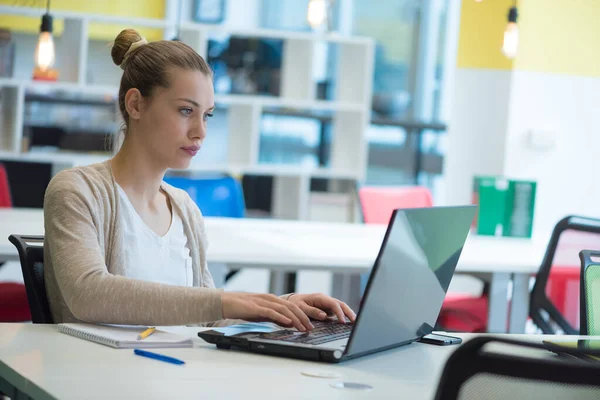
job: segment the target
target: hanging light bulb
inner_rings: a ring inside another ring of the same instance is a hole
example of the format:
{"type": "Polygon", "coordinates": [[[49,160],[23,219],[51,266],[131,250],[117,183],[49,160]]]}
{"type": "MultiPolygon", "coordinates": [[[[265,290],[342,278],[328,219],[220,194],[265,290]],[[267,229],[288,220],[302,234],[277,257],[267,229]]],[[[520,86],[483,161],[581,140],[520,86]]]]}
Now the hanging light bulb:
{"type": "Polygon", "coordinates": [[[508,14],[508,23],[504,33],[504,38],[502,50],[503,54],[508,58],[512,59],[516,57],[517,53],[519,37],[518,30],[517,21],[518,11],[517,13],[516,1],[515,6],[511,7],[508,14]]]}
{"type": "Polygon", "coordinates": [[[36,67],[43,71],[47,71],[54,65],[55,57],[55,50],[52,32],[52,16],[46,13],[42,18],[41,30],[35,52],[35,61],[36,67]]]}
{"type": "Polygon", "coordinates": [[[55,48],[52,34],[53,26],[53,19],[49,12],[50,6],[50,0],[47,0],[47,12],[42,17],[40,31],[34,57],[35,62],[34,79],[47,80],[56,80],[57,76],[57,71],[53,69],[55,58],[55,48]]]}
{"type": "Polygon", "coordinates": [[[307,21],[310,26],[314,29],[319,27],[325,23],[328,19],[328,4],[327,0],[310,0],[308,5],[307,12],[307,21]]]}

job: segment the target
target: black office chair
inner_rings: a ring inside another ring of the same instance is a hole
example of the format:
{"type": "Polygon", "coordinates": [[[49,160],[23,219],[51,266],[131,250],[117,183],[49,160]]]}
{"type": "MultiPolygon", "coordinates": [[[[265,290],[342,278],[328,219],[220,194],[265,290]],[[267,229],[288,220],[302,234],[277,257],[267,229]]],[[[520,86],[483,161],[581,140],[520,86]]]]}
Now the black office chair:
{"type": "Polygon", "coordinates": [[[574,357],[559,357],[549,351],[553,346],[491,337],[478,337],[465,343],[452,354],[446,363],[435,396],[435,400],[518,400],[541,399],[560,399],[597,400],[600,396],[600,363],[580,360],[575,357],[585,357],[586,353],[600,354],[596,349],[592,351],[575,348],[566,350],[574,357]],[[513,351],[506,352],[511,346],[513,351]],[[490,348],[499,345],[504,347],[490,348]]]}
{"type": "Polygon", "coordinates": [[[562,264],[566,260],[557,260],[557,250],[561,241],[566,244],[567,250],[560,252],[568,256],[566,262],[570,265],[579,266],[579,251],[589,248],[600,248],[600,220],[581,216],[568,216],[559,221],[554,228],[543,260],[537,275],[533,289],[530,296],[530,307],[529,314],[535,324],[546,334],[559,333],[558,328],[566,334],[579,334],[579,327],[573,326],[557,308],[548,295],[547,288],[552,266],[562,264]]]}
{"type": "Polygon", "coordinates": [[[43,248],[44,236],[9,235],[10,242],[14,244],[18,251],[28,299],[33,324],[34,323],[41,323],[52,324],[53,321],[46,292],[44,277],[43,265],[44,259],[43,248]]]}

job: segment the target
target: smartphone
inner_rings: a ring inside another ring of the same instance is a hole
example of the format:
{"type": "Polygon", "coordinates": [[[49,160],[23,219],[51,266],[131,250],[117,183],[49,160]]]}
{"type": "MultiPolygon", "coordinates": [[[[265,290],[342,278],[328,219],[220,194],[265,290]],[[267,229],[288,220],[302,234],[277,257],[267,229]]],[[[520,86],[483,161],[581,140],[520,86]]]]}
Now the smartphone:
{"type": "Polygon", "coordinates": [[[431,344],[443,346],[449,345],[458,344],[462,343],[462,339],[458,337],[449,336],[438,334],[432,334],[434,333],[423,336],[419,341],[421,342],[431,344]]]}

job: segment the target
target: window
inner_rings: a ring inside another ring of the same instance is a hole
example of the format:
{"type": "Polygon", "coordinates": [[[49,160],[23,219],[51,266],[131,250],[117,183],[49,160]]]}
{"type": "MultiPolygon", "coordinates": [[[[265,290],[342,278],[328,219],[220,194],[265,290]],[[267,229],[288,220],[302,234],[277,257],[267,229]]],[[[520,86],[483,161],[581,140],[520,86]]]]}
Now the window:
{"type": "MultiPolygon", "coordinates": [[[[339,0],[334,3],[333,25],[343,33],[371,37],[376,41],[375,64],[373,82],[372,123],[366,134],[369,147],[368,151],[369,157],[366,178],[368,184],[422,184],[434,189],[441,178],[446,130],[443,123],[448,105],[444,103],[444,91],[449,84],[446,72],[454,66],[454,60],[445,52],[451,42],[456,40],[457,32],[448,32],[449,18],[458,18],[459,2],[443,0],[339,0]]],[[[263,8],[261,19],[262,27],[276,29],[309,30],[306,20],[307,0],[262,0],[263,8]]],[[[295,127],[287,126],[294,135],[303,130],[314,139],[314,129],[310,130],[296,120],[289,119],[295,127]]],[[[327,61],[325,78],[334,78],[335,64],[327,61]]],[[[335,47],[327,51],[329,60],[334,59],[335,47]]],[[[328,146],[326,141],[319,141],[318,146],[328,146]]],[[[335,86],[335,82],[326,82],[330,88],[335,86]]]]}
{"type": "Polygon", "coordinates": [[[373,113],[377,116],[399,119],[407,118],[413,99],[413,84],[416,66],[415,66],[418,31],[418,3],[414,0],[386,0],[374,2],[367,0],[353,0],[354,7],[353,14],[352,33],[357,35],[370,37],[376,40],[374,77],[373,84],[373,113]]]}
{"type": "Polygon", "coordinates": [[[384,0],[376,2],[365,0],[353,0],[352,34],[372,37],[376,43],[372,109],[373,113],[372,124],[367,133],[367,140],[369,144],[369,160],[367,170],[367,184],[421,184],[434,189],[442,171],[443,146],[445,127],[438,123],[446,106],[442,100],[442,92],[446,83],[444,73],[447,68],[445,54],[446,42],[453,35],[447,31],[450,2],[441,0],[384,0]]]}

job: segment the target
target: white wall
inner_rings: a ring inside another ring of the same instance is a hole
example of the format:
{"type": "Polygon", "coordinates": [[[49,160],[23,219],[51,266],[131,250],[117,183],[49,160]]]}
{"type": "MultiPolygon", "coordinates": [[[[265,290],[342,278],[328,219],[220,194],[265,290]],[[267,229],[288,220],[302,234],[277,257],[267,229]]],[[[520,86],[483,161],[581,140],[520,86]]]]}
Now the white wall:
{"type": "Polygon", "coordinates": [[[448,144],[444,162],[445,198],[436,199],[436,203],[452,205],[471,203],[471,198],[473,176],[483,174],[502,174],[504,170],[504,151],[511,81],[511,71],[467,69],[460,68],[455,72],[451,116],[449,121],[448,144]]]}
{"type": "Polygon", "coordinates": [[[569,214],[575,214],[600,218],[600,187],[597,183],[597,162],[600,146],[600,121],[597,116],[600,103],[600,78],[573,76],[535,72],[468,69],[459,68],[456,72],[453,102],[444,171],[445,204],[461,204],[471,202],[472,178],[477,174],[503,175],[515,179],[529,179],[537,181],[536,209],[534,219],[534,235],[546,236],[560,219],[569,214]],[[528,140],[530,131],[541,132],[542,136],[556,139],[552,148],[532,146],[528,140]]]}
{"type": "Polygon", "coordinates": [[[512,177],[537,180],[538,186],[534,223],[535,229],[543,232],[548,231],[563,217],[569,214],[576,214],[600,218],[600,187],[598,180],[600,145],[600,121],[598,117],[598,108],[600,104],[600,78],[574,76],[533,72],[513,71],[505,162],[505,174],[512,177]],[[548,131],[555,133],[556,141],[554,148],[547,150],[538,150],[528,146],[527,135],[530,130],[548,131]]]}

